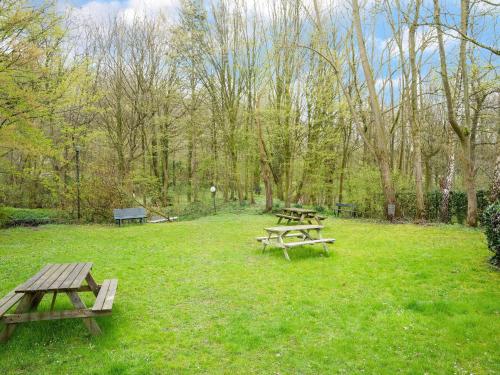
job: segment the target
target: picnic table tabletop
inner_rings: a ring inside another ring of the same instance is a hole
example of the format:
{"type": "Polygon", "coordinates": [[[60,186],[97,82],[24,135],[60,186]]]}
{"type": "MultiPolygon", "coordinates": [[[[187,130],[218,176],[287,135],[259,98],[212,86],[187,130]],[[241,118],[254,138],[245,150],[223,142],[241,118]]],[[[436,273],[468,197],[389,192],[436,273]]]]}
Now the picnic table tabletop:
{"type": "Polygon", "coordinates": [[[265,228],[266,231],[274,233],[284,233],[292,231],[301,231],[316,230],[320,230],[324,228],[324,226],[320,225],[294,225],[292,226],[278,226],[265,228]]]}
{"type": "Polygon", "coordinates": [[[305,214],[309,213],[313,214],[316,213],[316,210],[312,209],[302,208],[286,207],[288,208],[284,208],[283,211],[299,213],[300,214],[305,214]]]}
{"type": "Polygon", "coordinates": [[[73,291],[77,290],[81,287],[83,282],[88,276],[93,265],[92,263],[89,262],[85,263],[75,263],[53,264],[48,264],[39,271],[39,272],[15,289],[15,293],[30,293],[43,292],[66,291],[73,291]]]}

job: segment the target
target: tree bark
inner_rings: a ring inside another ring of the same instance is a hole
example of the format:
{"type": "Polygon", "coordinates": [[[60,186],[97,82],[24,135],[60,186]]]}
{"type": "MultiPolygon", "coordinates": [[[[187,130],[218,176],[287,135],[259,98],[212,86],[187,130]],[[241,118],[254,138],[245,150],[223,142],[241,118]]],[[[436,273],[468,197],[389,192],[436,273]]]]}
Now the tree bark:
{"type": "MultiPolygon", "coordinates": [[[[373,115],[374,124],[375,150],[375,154],[380,172],[382,187],[386,204],[396,204],[396,197],[391,172],[387,136],[384,126],[382,112],[379,103],[372,71],[370,66],[363,36],[360,17],[358,1],[352,0],[353,16],[353,22],[359,50],[361,62],[369,94],[369,100],[373,115]]],[[[388,215],[386,210],[386,216],[388,215]]]]}

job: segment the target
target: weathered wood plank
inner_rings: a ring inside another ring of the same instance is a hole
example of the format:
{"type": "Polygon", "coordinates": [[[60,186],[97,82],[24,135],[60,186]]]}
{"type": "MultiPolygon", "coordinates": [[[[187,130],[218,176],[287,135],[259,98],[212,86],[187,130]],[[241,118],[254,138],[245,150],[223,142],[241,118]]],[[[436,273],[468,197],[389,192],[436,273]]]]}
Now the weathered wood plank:
{"type": "MultiPolygon", "coordinates": [[[[41,285],[63,266],[65,265],[63,264],[52,264],[50,268],[46,270],[46,272],[37,280],[31,285],[23,290],[20,291],[29,292],[33,292],[39,290],[40,285],[41,285]]],[[[17,291],[21,290],[19,288],[15,290],[17,291]]]]}
{"type": "Polygon", "coordinates": [[[90,318],[110,315],[112,313],[109,311],[105,311],[99,312],[93,311],[89,309],[77,309],[73,310],[54,311],[33,313],[19,314],[16,313],[7,315],[0,319],[5,323],[8,324],[29,322],[33,321],[52,320],[64,319],[71,318],[90,318]]]}
{"type": "Polygon", "coordinates": [[[92,310],[96,311],[101,310],[108,292],[111,282],[111,280],[104,280],[101,287],[98,295],[94,304],[92,308],[92,310]]]}
{"type": "Polygon", "coordinates": [[[21,300],[24,295],[24,293],[16,293],[12,290],[9,294],[0,301],[0,317],[4,315],[8,310],[18,302],[21,300]]]}
{"type": "MultiPolygon", "coordinates": [[[[32,294],[23,294],[23,296],[16,308],[15,313],[24,313],[30,310],[32,306],[33,296],[32,294]]],[[[3,343],[7,342],[12,335],[16,328],[18,324],[6,324],[5,328],[0,334],[0,342],[3,343]]],[[[2,320],[6,317],[2,317],[1,320],[2,320]]]]}
{"type": "Polygon", "coordinates": [[[37,290],[47,290],[54,283],[55,283],[68,268],[71,268],[71,264],[67,263],[63,264],[61,264],[61,266],[55,271],[42,283],[38,286],[37,290]]]}
{"type": "Polygon", "coordinates": [[[61,290],[69,289],[75,279],[86,264],[87,263],[78,263],[77,265],[64,281],[61,284],[59,288],[61,290]]]}
{"type": "Polygon", "coordinates": [[[68,266],[52,284],[47,287],[48,292],[49,291],[53,291],[58,290],[65,280],[68,278],[78,265],[78,263],[70,263],[68,266]]]}
{"type": "Polygon", "coordinates": [[[116,279],[112,279],[107,292],[102,308],[103,311],[108,311],[112,309],[113,304],[116,292],[118,280],[116,279]]]}
{"type": "Polygon", "coordinates": [[[93,264],[89,262],[90,263],[85,263],[84,267],[82,269],[76,277],[71,284],[69,288],[72,289],[76,289],[80,287],[83,281],[91,269],[93,264]]]}
{"type": "Polygon", "coordinates": [[[23,283],[16,287],[15,291],[23,292],[27,287],[28,288],[41,277],[45,274],[45,272],[49,270],[53,265],[54,264],[47,264],[36,274],[29,279],[23,283]]]}
{"type": "Polygon", "coordinates": [[[266,231],[276,233],[284,233],[293,231],[310,230],[315,230],[322,229],[325,227],[321,225],[295,225],[293,226],[278,226],[265,228],[266,231]]]}
{"type": "MultiPolygon", "coordinates": [[[[277,235],[273,235],[269,237],[268,236],[258,237],[256,239],[257,241],[262,242],[263,240],[272,239],[277,239],[278,237],[277,235]]],[[[296,237],[302,237],[304,236],[300,233],[289,233],[283,236],[284,237],[291,237],[289,238],[296,237]]]]}
{"type": "Polygon", "coordinates": [[[312,240],[302,241],[292,242],[284,243],[283,246],[287,247],[287,248],[300,246],[309,245],[319,244],[326,243],[334,243],[335,241],[335,239],[314,239],[316,240],[312,240]]]}

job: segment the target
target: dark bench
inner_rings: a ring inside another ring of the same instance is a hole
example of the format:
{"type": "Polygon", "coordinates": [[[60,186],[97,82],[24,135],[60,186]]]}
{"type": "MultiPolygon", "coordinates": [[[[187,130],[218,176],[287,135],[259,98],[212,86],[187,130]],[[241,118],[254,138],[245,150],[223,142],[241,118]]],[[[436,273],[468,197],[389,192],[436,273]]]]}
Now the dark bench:
{"type": "Polygon", "coordinates": [[[356,205],[355,204],[345,203],[336,203],[336,215],[339,216],[342,212],[346,212],[351,214],[351,217],[356,217],[357,215],[356,205]]]}
{"type": "Polygon", "coordinates": [[[147,217],[145,208],[141,207],[137,207],[139,208],[134,208],[114,209],[113,212],[115,222],[121,226],[123,220],[138,220],[142,223],[146,221],[147,217]]]}

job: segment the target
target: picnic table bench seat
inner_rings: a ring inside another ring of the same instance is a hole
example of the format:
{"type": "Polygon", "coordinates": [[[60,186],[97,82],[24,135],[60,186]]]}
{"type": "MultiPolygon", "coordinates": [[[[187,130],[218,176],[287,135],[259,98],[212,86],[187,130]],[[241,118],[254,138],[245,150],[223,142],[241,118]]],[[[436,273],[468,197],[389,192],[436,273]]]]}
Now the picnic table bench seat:
{"type": "MultiPolygon", "coordinates": [[[[271,235],[270,237],[268,236],[257,237],[256,239],[259,243],[260,242],[270,239],[277,239],[278,237],[278,235],[271,235]]],[[[304,234],[300,233],[289,233],[285,235],[282,236],[285,237],[297,237],[304,238],[304,234]]]]}
{"type": "Polygon", "coordinates": [[[111,311],[113,304],[116,292],[118,280],[116,279],[110,279],[108,280],[104,280],[100,288],[94,304],[91,311],[111,311]]]}
{"type": "Polygon", "coordinates": [[[287,248],[300,246],[317,244],[324,243],[334,243],[336,239],[326,238],[324,239],[317,239],[300,241],[290,242],[283,243],[283,246],[287,248]]]}
{"type": "Polygon", "coordinates": [[[275,216],[280,218],[294,220],[296,219],[296,216],[289,215],[283,214],[275,214],[275,216]]]}
{"type": "Polygon", "coordinates": [[[4,315],[8,310],[22,299],[24,295],[24,293],[17,293],[13,290],[0,300],[0,317],[4,315]]]}

